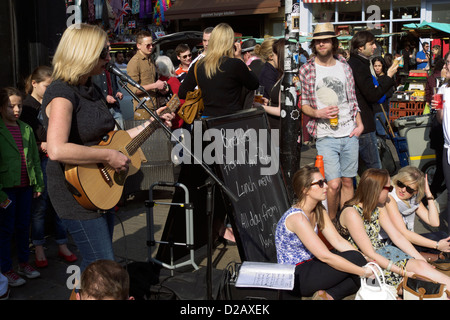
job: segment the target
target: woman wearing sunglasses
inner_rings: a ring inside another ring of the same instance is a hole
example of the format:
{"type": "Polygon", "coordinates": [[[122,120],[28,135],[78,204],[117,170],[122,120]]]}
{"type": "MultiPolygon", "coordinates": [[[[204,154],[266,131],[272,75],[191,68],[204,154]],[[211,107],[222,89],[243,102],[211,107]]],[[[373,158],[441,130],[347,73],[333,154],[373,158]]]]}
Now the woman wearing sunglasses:
{"type": "MultiPolygon", "coordinates": [[[[108,45],[106,32],[96,26],[85,24],[73,24],[65,30],[53,58],[53,81],[46,90],[42,103],[44,124],[47,129],[47,150],[49,158],[47,166],[47,183],[49,196],[55,210],[75,242],[82,256],[81,271],[91,262],[101,259],[114,260],[112,244],[112,234],[114,227],[114,216],[110,210],[104,211],[86,209],[77,202],[66,182],[63,164],[77,165],[102,163],[118,172],[128,170],[131,160],[122,151],[111,148],[93,148],[88,146],[98,145],[104,136],[114,129],[115,121],[107,106],[106,101],[99,88],[92,84],[91,76],[101,74],[111,59],[108,45]]],[[[130,138],[134,138],[148,126],[153,119],[149,119],[139,126],[127,130],[130,138]]],[[[162,116],[168,126],[174,115],[169,112],[162,116]]]]}
{"type": "Polygon", "coordinates": [[[411,276],[415,274],[421,275],[450,287],[450,278],[432,267],[405,237],[400,233],[391,220],[385,206],[389,193],[393,191],[393,187],[390,182],[390,176],[386,169],[371,169],[366,170],[362,175],[354,197],[346,203],[336,222],[339,226],[340,233],[344,236],[369,259],[375,261],[384,271],[386,282],[390,285],[397,287],[406,275],[411,276]],[[381,228],[385,231],[394,245],[389,244],[381,239],[380,234],[381,228]]]}
{"type": "MultiPolygon", "coordinates": [[[[397,175],[392,178],[394,190],[389,193],[389,198],[386,204],[386,208],[390,218],[395,226],[416,248],[420,252],[429,260],[437,260],[441,251],[446,252],[450,252],[450,237],[444,232],[439,231],[420,235],[414,232],[414,223],[417,215],[422,221],[432,227],[438,227],[440,223],[439,212],[434,201],[427,179],[422,172],[417,168],[412,166],[408,166],[400,169],[397,175]],[[425,195],[428,207],[428,209],[421,201],[425,195]]],[[[385,241],[389,241],[387,234],[381,231],[381,236],[385,241]]],[[[444,254],[440,257],[445,260],[444,254]]]]}
{"type": "Polygon", "coordinates": [[[304,296],[313,296],[313,300],[338,300],[355,293],[359,290],[361,276],[369,276],[373,274],[369,268],[363,267],[367,262],[363,255],[359,252],[347,241],[340,236],[329,217],[322,203],[326,198],[328,186],[326,181],[321,174],[318,168],[311,166],[306,166],[297,171],[293,178],[293,186],[297,199],[296,203],[282,216],[277,225],[275,237],[278,263],[296,265],[295,274],[295,284],[293,294],[304,296]],[[330,251],[318,234],[319,229],[327,241],[337,250],[330,251]]]}

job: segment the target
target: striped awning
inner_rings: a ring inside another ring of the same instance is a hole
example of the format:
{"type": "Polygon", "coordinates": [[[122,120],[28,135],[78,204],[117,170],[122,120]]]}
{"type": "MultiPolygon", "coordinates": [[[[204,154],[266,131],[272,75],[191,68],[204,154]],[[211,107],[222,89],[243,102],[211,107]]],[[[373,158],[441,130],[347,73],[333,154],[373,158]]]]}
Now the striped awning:
{"type": "Polygon", "coordinates": [[[352,2],[361,1],[359,0],[303,0],[304,3],[327,3],[344,2],[352,2]]]}

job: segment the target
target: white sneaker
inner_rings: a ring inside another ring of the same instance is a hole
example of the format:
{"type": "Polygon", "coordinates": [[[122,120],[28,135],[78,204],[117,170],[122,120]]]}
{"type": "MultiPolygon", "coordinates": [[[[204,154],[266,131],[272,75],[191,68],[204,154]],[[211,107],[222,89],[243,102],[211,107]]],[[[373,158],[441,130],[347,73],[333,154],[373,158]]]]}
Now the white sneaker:
{"type": "Polygon", "coordinates": [[[9,286],[13,287],[17,287],[22,285],[26,283],[27,282],[16,273],[12,270],[9,271],[2,274],[8,279],[8,282],[9,286]]]}
{"type": "Polygon", "coordinates": [[[27,263],[23,263],[19,264],[18,274],[25,276],[30,279],[36,278],[40,276],[40,273],[32,267],[27,263]]]}

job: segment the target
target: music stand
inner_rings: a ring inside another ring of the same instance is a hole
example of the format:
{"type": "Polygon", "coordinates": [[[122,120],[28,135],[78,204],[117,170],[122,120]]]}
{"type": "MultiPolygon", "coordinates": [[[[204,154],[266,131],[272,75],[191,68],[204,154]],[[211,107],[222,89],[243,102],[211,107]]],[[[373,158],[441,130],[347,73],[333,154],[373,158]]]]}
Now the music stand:
{"type": "Polygon", "coordinates": [[[147,96],[140,100],[128,87],[122,79],[118,79],[119,84],[137,101],[139,102],[138,108],[143,108],[155,119],[174,141],[178,141],[183,147],[183,152],[187,152],[195,161],[195,163],[199,164],[208,175],[209,177],[203,187],[207,187],[207,210],[208,226],[207,257],[207,298],[212,301],[212,232],[211,228],[212,222],[212,188],[217,184],[226,195],[234,201],[238,201],[238,197],[233,193],[229,189],[205,163],[197,158],[193,152],[174,135],[172,131],[156,113],[156,112],[147,107],[146,103],[149,99],[153,105],[154,109],[156,109],[156,107],[148,92],[145,92],[147,96]]]}

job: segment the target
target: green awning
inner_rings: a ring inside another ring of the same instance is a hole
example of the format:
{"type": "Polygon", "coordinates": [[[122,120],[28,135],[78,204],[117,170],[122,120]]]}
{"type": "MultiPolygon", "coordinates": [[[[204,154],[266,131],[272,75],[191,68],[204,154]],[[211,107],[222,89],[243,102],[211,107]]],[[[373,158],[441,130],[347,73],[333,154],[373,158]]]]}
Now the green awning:
{"type": "Polygon", "coordinates": [[[450,37],[450,23],[437,23],[424,21],[420,23],[411,23],[403,25],[403,30],[411,32],[421,37],[429,37],[433,38],[440,37],[450,37]]]}

